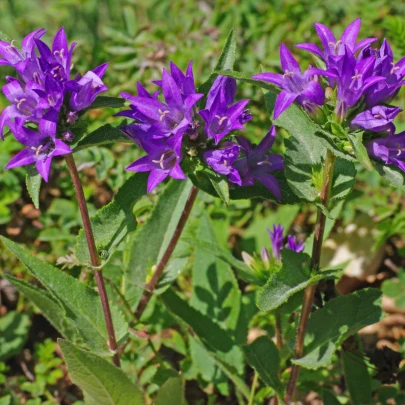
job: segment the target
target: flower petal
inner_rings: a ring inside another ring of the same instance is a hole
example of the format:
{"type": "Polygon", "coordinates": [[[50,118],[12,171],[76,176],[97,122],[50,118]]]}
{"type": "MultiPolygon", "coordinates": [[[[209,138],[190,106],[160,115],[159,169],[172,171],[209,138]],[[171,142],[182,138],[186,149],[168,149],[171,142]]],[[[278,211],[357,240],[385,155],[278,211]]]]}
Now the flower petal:
{"type": "Polygon", "coordinates": [[[154,190],[157,186],[169,176],[169,172],[168,171],[156,170],[152,170],[148,178],[147,188],[147,192],[149,193],[154,190]]]}
{"type": "Polygon", "coordinates": [[[283,89],[278,96],[276,101],[273,115],[273,119],[277,119],[295,100],[298,96],[297,94],[288,92],[284,90],[283,89]]]}
{"type": "Polygon", "coordinates": [[[324,55],[320,48],[315,44],[313,43],[302,43],[300,44],[296,44],[295,47],[300,49],[308,51],[318,56],[323,59],[324,55]]]}
{"type": "Polygon", "coordinates": [[[300,72],[300,68],[298,63],[289,50],[286,46],[285,44],[281,43],[280,46],[280,57],[282,69],[285,71],[294,72],[300,72]]]}
{"type": "Polygon", "coordinates": [[[340,39],[346,45],[352,50],[353,50],[355,45],[360,28],[361,24],[361,19],[357,19],[350,24],[349,24],[343,32],[340,39]]]}

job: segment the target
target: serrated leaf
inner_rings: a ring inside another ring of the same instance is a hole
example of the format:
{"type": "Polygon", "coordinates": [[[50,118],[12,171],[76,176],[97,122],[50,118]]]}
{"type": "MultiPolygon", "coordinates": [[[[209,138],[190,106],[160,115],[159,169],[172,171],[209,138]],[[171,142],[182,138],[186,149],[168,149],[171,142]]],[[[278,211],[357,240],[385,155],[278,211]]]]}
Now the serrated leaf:
{"type": "Polygon", "coordinates": [[[26,182],[27,189],[30,196],[34,205],[37,210],[39,207],[39,195],[42,179],[41,175],[39,174],[34,165],[27,165],[26,168],[27,169],[26,182]]]}
{"type": "Polygon", "coordinates": [[[243,347],[245,355],[251,367],[257,372],[259,376],[266,385],[273,388],[281,398],[283,395],[284,388],[279,378],[280,356],[278,351],[273,341],[268,336],[261,336],[255,340],[250,344],[243,347]]]}
{"type": "Polygon", "coordinates": [[[180,319],[191,327],[204,344],[207,349],[220,359],[239,373],[243,372],[243,356],[241,350],[235,343],[229,334],[209,317],[204,315],[196,309],[192,308],[189,304],[170,289],[161,295],[162,300],[167,308],[172,314],[180,319]]]}
{"type": "MultiPolygon", "coordinates": [[[[126,100],[122,98],[118,97],[104,96],[98,96],[91,106],[87,108],[89,109],[87,110],[110,107],[108,108],[120,108],[124,106],[126,100]]],[[[134,51],[133,47],[131,51],[134,51]]]]}
{"type": "Polygon", "coordinates": [[[218,74],[217,75],[216,71],[223,70],[232,69],[235,61],[236,55],[236,35],[234,29],[232,29],[229,34],[226,41],[216,65],[213,71],[210,75],[206,82],[200,85],[198,89],[198,93],[207,94],[218,74]]]}
{"type": "Polygon", "coordinates": [[[357,162],[356,157],[352,156],[349,152],[343,151],[338,147],[336,143],[342,142],[337,136],[332,134],[328,131],[322,130],[324,129],[319,128],[316,133],[316,137],[317,135],[323,143],[325,147],[329,149],[334,155],[343,159],[353,162],[357,162]]]}
{"type": "MultiPolygon", "coordinates": [[[[148,173],[136,173],[123,184],[112,201],[97,212],[95,216],[91,218],[91,223],[96,246],[103,263],[105,263],[125,236],[136,229],[137,223],[132,211],[135,204],[142,196],[146,194],[146,188],[148,173]]],[[[82,228],[76,239],[75,252],[75,256],[82,264],[90,266],[91,262],[86,237],[82,228]]]]}
{"type": "MultiPolygon", "coordinates": [[[[99,296],[96,292],[69,275],[37,258],[24,248],[4,237],[0,236],[1,241],[11,250],[27,268],[35,278],[39,280],[52,296],[65,310],[66,316],[79,332],[84,342],[93,352],[103,356],[111,356],[112,354],[108,347],[108,335],[105,323],[104,315],[99,296]]],[[[118,345],[127,338],[127,324],[123,315],[114,305],[111,305],[111,311],[118,345]]]]}
{"type": "Polygon", "coordinates": [[[124,142],[131,143],[131,140],[121,132],[119,128],[127,122],[125,120],[122,122],[120,122],[113,125],[111,124],[105,124],[89,134],[83,137],[77,144],[74,149],[74,152],[77,152],[81,150],[95,146],[100,146],[112,143],[120,142],[124,142]]]}
{"type": "Polygon", "coordinates": [[[218,195],[227,206],[228,206],[230,202],[229,191],[229,185],[226,176],[221,175],[212,173],[208,175],[209,178],[213,187],[218,195]]]}
{"type": "Polygon", "coordinates": [[[327,302],[323,308],[319,309],[311,315],[309,319],[305,341],[304,356],[299,359],[293,359],[292,362],[306,368],[315,369],[328,365],[339,344],[362,328],[377,322],[382,318],[381,301],[382,292],[376,289],[369,288],[347,295],[338,297],[327,302]]]}
{"type": "Polygon", "coordinates": [[[169,377],[159,390],[156,399],[155,405],[184,405],[184,391],[182,379],[179,377],[169,377]]]}
{"type": "Polygon", "coordinates": [[[256,304],[261,311],[268,311],[276,309],[288,300],[291,296],[304,289],[310,284],[314,284],[325,278],[334,278],[342,271],[338,269],[326,270],[310,275],[310,256],[305,253],[298,253],[289,249],[284,249],[281,251],[282,263],[282,268],[271,276],[265,286],[260,288],[256,304]]]}
{"type": "Polygon", "coordinates": [[[10,311],[0,318],[0,361],[3,361],[16,355],[20,352],[24,345],[28,335],[30,324],[30,320],[27,314],[15,311],[10,311]]]}
{"type": "Polygon", "coordinates": [[[332,180],[331,197],[332,200],[340,200],[346,197],[352,190],[355,184],[355,179],[357,172],[354,163],[340,158],[337,158],[335,162],[333,178],[332,180]]]}
{"type": "Polygon", "coordinates": [[[73,383],[80,387],[83,391],[85,399],[86,405],[144,405],[144,400],[143,395],[139,388],[131,382],[121,369],[117,368],[106,360],[91,353],[78,348],[71,343],[61,339],[57,339],[67,366],[69,375],[73,383]]]}
{"type": "Polygon", "coordinates": [[[378,173],[388,181],[392,185],[397,188],[401,189],[405,189],[405,172],[393,165],[387,165],[382,162],[374,162],[374,166],[378,173]]]}
{"type": "MultiPolygon", "coordinates": [[[[163,255],[177,226],[180,217],[183,210],[192,186],[189,181],[172,181],[166,187],[155,206],[148,220],[143,226],[138,228],[132,239],[131,245],[129,251],[129,257],[124,269],[126,275],[125,280],[125,295],[133,310],[135,310],[143,293],[146,278],[152,267],[159,262],[163,255]]],[[[172,256],[176,257],[176,249],[172,256]]]]}
{"type": "Polygon", "coordinates": [[[365,169],[370,171],[374,168],[371,162],[366,148],[363,143],[363,136],[364,132],[360,132],[348,133],[347,136],[353,148],[353,150],[358,160],[362,165],[365,169]]]}
{"type": "Polygon", "coordinates": [[[75,327],[70,323],[66,317],[66,313],[62,306],[59,303],[47,290],[38,288],[33,285],[29,284],[22,280],[11,276],[6,276],[7,280],[21,293],[40,309],[41,313],[61,334],[64,337],[75,342],[80,337],[75,327]]]}

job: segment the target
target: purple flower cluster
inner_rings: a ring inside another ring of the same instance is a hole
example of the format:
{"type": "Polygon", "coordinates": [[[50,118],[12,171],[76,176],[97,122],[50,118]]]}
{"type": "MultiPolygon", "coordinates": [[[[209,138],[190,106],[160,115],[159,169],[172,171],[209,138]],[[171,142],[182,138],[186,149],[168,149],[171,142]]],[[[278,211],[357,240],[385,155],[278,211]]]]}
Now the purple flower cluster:
{"type": "Polygon", "coordinates": [[[278,226],[273,225],[273,231],[267,228],[272,244],[272,248],[273,254],[275,258],[280,259],[281,257],[280,252],[284,247],[292,250],[296,252],[302,252],[304,249],[304,245],[303,241],[297,243],[296,237],[291,235],[287,235],[287,244],[283,247],[284,235],[284,229],[280,224],[278,226]]]}
{"type": "Polygon", "coordinates": [[[77,122],[80,112],[87,108],[92,104],[99,93],[108,90],[101,80],[107,68],[106,63],[88,72],[83,76],[78,75],[70,79],[74,42],[69,48],[64,28],[61,28],[56,35],[50,49],[41,39],[46,32],[43,28],[33,32],[24,38],[21,50],[13,42],[9,43],[0,41],[0,65],[8,65],[15,69],[16,77],[6,77],[7,83],[2,89],[3,93],[10,103],[4,110],[0,116],[0,137],[4,140],[4,127],[8,126],[16,139],[26,147],[9,161],[7,168],[12,168],[25,165],[35,164],[38,171],[45,181],[48,181],[51,162],[53,157],[72,153],[71,149],[64,141],[68,142],[72,140],[73,136],[69,129],[77,122]],[[32,125],[36,125],[36,130],[32,130],[32,125]]]}
{"type": "Polygon", "coordinates": [[[196,103],[206,95],[196,92],[191,61],[184,74],[174,63],[170,63],[170,72],[163,70],[162,80],[153,82],[162,89],[151,94],[139,83],[137,84],[138,96],[122,93],[122,97],[130,101],[130,109],[117,114],[137,121],[120,129],[148,154],[129,165],[126,170],[141,172],[150,172],[147,189],[149,193],[161,182],[169,176],[176,179],[187,178],[181,166],[185,160],[199,159],[195,164],[200,164],[227,178],[230,182],[240,186],[252,185],[257,181],[262,182],[279,200],[281,196],[280,187],[275,177],[270,172],[283,169],[282,156],[268,154],[275,138],[274,127],[255,150],[250,142],[238,136],[236,143],[233,137],[235,131],[244,129],[244,124],[253,118],[246,108],[249,100],[235,101],[237,87],[235,79],[223,76],[217,77],[207,95],[204,109],[199,109],[196,103]]]}
{"type": "Polygon", "coordinates": [[[404,163],[399,164],[405,145],[403,134],[394,135],[395,129],[393,121],[401,109],[389,105],[404,83],[405,69],[405,57],[395,63],[392,51],[386,39],[378,50],[372,47],[377,38],[366,38],[356,42],[362,21],[358,19],[348,25],[338,40],[327,26],[318,23],[314,24],[323,49],[312,43],[297,44],[296,47],[310,52],[322,62],[323,69],[310,67],[302,74],[298,63],[283,43],[280,48],[280,59],[284,74],[262,73],[252,77],[272,83],[283,89],[277,97],[274,112],[275,119],[295,101],[301,105],[311,117],[320,116],[325,117],[324,124],[328,121],[347,126],[349,130],[363,130],[368,133],[363,138],[372,140],[366,144],[370,154],[374,158],[382,160],[388,164],[394,164],[404,170],[404,163]],[[384,137],[373,139],[377,133],[384,133],[384,137]],[[333,110],[329,110],[332,104],[333,110]],[[321,76],[325,77],[322,81],[321,76]]]}

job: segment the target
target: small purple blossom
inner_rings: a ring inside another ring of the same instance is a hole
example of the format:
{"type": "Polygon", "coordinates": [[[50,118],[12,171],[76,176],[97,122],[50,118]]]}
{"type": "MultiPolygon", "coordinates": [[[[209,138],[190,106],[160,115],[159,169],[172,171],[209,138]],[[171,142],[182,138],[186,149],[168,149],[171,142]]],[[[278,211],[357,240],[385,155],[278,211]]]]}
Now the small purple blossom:
{"type": "Polygon", "coordinates": [[[302,241],[297,243],[296,238],[296,236],[288,235],[287,238],[288,239],[287,242],[286,248],[290,249],[296,252],[302,252],[304,249],[304,242],[302,241]]]}
{"type": "Polygon", "coordinates": [[[273,254],[276,259],[281,259],[281,251],[284,247],[288,249],[294,250],[296,252],[302,252],[304,249],[304,245],[303,241],[297,243],[296,237],[291,235],[287,235],[287,240],[288,238],[287,244],[283,247],[284,233],[284,228],[280,225],[273,225],[273,231],[267,228],[272,244],[272,248],[273,254]]]}
{"type": "Polygon", "coordinates": [[[362,128],[369,131],[376,132],[388,131],[392,135],[395,131],[395,127],[393,121],[400,111],[402,111],[400,107],[395,107],[375,106],[370,109],[363,112],[357,115],[351,122],[351,126],[354,128],[362,128]]]}
{"type": "Polygon", "coordinates": [[[256,181],[260,182],[274,194],[278,200],[281,200],[281,191],[280,186],[276,178],[271,173],[278,170],[284,170],[283,157],[280,155],[268,153],[274,143],[276,135],[276,130],[273,125],[269,131],[256,148],[253,149],[251,143],[247,140],[241,137],[237,137],[238,142],[245,154],[245,156],[235,162],[233,166],[237,169],[242,180],[242,186],[252,186],[256,181]]]}
{"type": "Polygon", "coordinates": [[[274,113],[274,119],[276,119],[295,101],[304,106],[314,104],[320,106],[324,104],[325,98],[324,92],[317,80],[318,75],[334,77],[334,73],[311,67],[302,73],[298,63],[283,42],[280,46],[280,56],[281,64],[284,74],[279,74],[268,72],[259,74],[252,76],[253,79],[262,80],[272,83],[283,89],[278,96],[275,104],[274,113]]]}
{"type": "Polygon", "coordinates": [[[240,152],[240,146],[235,143],[231,142],[225,142],[219,146],[221,148],[206,151],[203,156],[206,163],[215,171],[223,175],[227,176],[228,180],[239,185],[242,185],[242,181],[240,176],[237,170],[233,166],[234,162],[238,159],[240,152]]]}
{"type": "Polygon", "coordinates": [[[372,140],[368,142],[366,146],[370,156],[378,160],[382,160],[385,164],[398,166],[397,167],[405,172],[405,131],[395,135],[390,135],[386,137],[382,138],[377,138],[372,140]]]}

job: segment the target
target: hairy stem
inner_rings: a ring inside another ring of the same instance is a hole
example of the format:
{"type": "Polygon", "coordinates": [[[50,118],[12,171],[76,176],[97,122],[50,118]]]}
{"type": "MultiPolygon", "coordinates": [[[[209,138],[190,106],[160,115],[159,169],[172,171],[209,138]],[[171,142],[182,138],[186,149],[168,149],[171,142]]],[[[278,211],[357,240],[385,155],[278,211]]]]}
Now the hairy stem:
{"type": "MultiPolygon", "coordinates": [[[[305,290],[302,309],[297,332],[297,336],[295,348],[295,359],[302,358],[304,347],[304,340],[316,288],[316,285],[308,285],[305,290]]],[[[325,229],[326,217],[322,210],[318,208],[316,225],[315,226],[311,265],[312,270],[319,270],[320,264],[322,246],[324,233],[325,229]]],[[[320,201],[326,209],[329,202],[335,160],[335,156],[328,150],[324,163],[322,188],[320,194],[320,201]]],[[[292,401],[300,371],[300,366],[293,364],[289,381],[285,398],[286,405],[289,405],[292,401]]]]}
{"type": "Polygon", "coordinates": [[[146,284],[144,293],[141,299],[135,314],[138,319],[141,317],[151,297],[170,258],[178,242],[190,214],[198,193],[198,189],[193,185],[180,218],[173,235],[153,275],[151,280],[146,284]]]}
{"type": "MultiPolygon", "coordinates": [[[[90,220],[83,190],[75,162],[72,154],[70,154],[65,156],[66,163],[73,183],[83,223],[83,227],[88,245],[91,263],[93,267],[98,267],[100,264],[90,220]]],[[[93,269],[100,297],[105,319],[108,335],[110,350],[114,353],[113,360],[114,364],[118,367],[120,367],[120,359],[117,350],[117,345],[108,297],[105,287],[104,279],[101,270],[93,269]]]]}
{"type": "Polygon", "coordinates": [[[249,402],[248,405],[254,405],[255,401],[254,401],[256,390],[258,383],[258,374],[259,373],[255,372],[252,384],[249,398],[249,402]]]}

